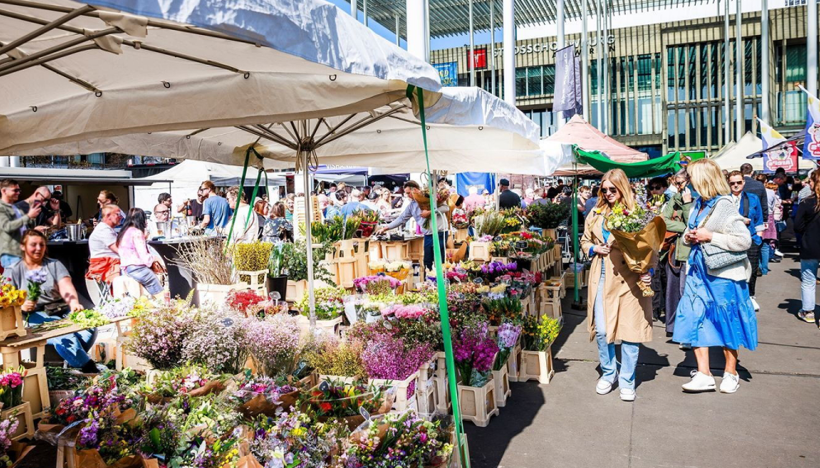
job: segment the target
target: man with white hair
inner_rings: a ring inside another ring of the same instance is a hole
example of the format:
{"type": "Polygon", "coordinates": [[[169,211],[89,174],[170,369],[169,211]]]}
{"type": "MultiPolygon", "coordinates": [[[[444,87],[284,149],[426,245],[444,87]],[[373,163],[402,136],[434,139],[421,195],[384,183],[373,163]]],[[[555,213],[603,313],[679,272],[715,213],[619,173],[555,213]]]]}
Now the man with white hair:
{"type": "Polygon", "coordinates": [[[343,206],[340,210],[341,215],[346,219],[357,211],[372,211],[366,205],[362,203],[364,196],[362,192],[357,189],[353,189],[350,193],[348,203],[343,206]]]}
{"type": "Polygon", "coordinates": [[[470,186],[468,190],[469,195],[465,198],[464,203],[464,209],[468,214],[472,212],[477,208],[483,208],[485,204],[485,198],[478,193],[478,186],[470,186]]]}

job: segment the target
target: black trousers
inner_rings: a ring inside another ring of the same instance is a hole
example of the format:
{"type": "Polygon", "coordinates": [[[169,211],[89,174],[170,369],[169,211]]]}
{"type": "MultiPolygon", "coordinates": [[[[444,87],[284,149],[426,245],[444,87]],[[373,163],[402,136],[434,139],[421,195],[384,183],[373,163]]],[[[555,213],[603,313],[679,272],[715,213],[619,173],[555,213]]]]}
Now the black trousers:
{"type": "Polygon", "coordinates": [[[652,275],[651,288],[655,294],[652,299],[653,307],[653,317],[660,318],[660,312],[665,309],[666,272],[664,266],[662,265],[667,262],[663,259],[652,275]]]}
{"type": "Polygon", "coordinates": [[[669,334],[674,332],[674,328],[676,312],[681,298],[685,282],[685,262],[678,262],[672,259],[674,266],[669,262],[665,262],[666,279],[667,278],[665,299],[666,303],[666,330],[669,334]]]}
{"type": "Polygon", "coordinates": [[[748,259],[751,264],[752,270],[751,276],[748,282],[750,296],[755,296],[756,282],[757,278],[757,274],[760,269],[761,245],[754,244],[754,241],[752,241],[752,246],[747,253],[748,259]]]}

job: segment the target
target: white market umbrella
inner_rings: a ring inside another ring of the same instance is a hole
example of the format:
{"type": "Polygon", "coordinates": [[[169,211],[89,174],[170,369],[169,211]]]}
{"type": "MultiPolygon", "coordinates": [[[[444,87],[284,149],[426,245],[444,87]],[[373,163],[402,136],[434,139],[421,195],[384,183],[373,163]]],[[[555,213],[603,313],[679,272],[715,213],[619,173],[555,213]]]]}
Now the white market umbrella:
{"type": "Polygon", "coordinates": [[[27,149],[76,140],[136,133],[288,121],[368,111],[403,97],[408,83],[435,92],[441,87],[436,69],[385,40],[347,14],[323,0],[209,2],[190,0],[91,0],[86,4],[64,0],[0,0],[0,154],[13,155],[27,149]]]}
{"type": "MultiPolygon", "coordinates": [[[[711,158],[723,169],[730,170],[739,170],[741,165],[745,163],[750,163],[755,171],[763,171],[763,157],[747,159],[747,156],[760,152],[763,148],[763,144],[761,139],[751,132],[747,132],[738,142],[731,142],[726,145],[715,155],[711,158]]],[[[816,167],[813,161],[798,157],[798,168],[802,170],[810,170],[816,167]]]]}

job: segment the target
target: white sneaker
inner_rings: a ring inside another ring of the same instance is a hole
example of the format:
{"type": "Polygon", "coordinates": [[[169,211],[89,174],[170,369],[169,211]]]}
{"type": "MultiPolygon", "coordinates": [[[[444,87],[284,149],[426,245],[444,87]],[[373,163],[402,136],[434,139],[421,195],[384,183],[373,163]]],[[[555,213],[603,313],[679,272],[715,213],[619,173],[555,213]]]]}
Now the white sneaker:
{"type": "Polygon", "coordinates": [[[754,308],[754,309],[756,312],[760,310],[760,307],[756,300],[754,296],[751,296],[750,299],[754,308]]]}
{"type": "Polygon", "coordinates": [[[784,257],[784,255],[779,249],[775,249],[774,254],[779,257],[784,257]]]}
{"type": "Polygon", "coordinates": [[[739,376],[736,374],[725,373],[724,373],[720,387],[720,392],[730,394],[734,393],[738,390],[739,386],[739,376]]]}
{"type": "Polygon", "coordinates": [[[622,401],[630,402],[635,401],[636,397],[636,391],[632,389],[620,389],[620,397],[622,401]]]}
{"type": "Polygon", "coordinates": [[[714,376],[704,374],[698,371],[693,378],[687,383],[682,385],[682,389],[686,392],[695,392],[714,391],[716,387],[714,376]]]}
{"type": "MultiPolygon", "coordinates": [[[[614,386],[614,382],[610,382],[603,378],[600,378],[596,385],[596,393],[600,395],[605,395],[611,392],[614,386]]],[[[617,376],[616,379],[617,381],[617,376]]]]}

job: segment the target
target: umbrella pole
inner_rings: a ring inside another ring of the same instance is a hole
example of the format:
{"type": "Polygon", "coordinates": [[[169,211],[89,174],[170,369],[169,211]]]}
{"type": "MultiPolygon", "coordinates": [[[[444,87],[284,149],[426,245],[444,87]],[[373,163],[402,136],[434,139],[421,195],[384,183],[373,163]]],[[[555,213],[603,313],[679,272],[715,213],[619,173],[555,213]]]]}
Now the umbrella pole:
{"type": "Polygon", "coordinates": [[[571,305],[572,309],[583,310],[587,305],[580,301],[579,273],[577,267],[577,262],[579,255],[578,206],[578,200],[577,196],[578,190],[577,162],[573,164],[575,174],[573,180],[572,213],[572,231],[573,261],[572,263],[574,283],[574,300],[571,305]]]}
{"type": "Polygon", "coordinates": [[[309,150],[300,148],[298,156],[301,163],[305,194],[304,200],[305,216],[305,231],[307,255],[307,265],[308,287],[310,318],[310,327],[315,329],[316,323],[314,285],[314,276],[313,259],[311,211],[311,202],[309,182],[309,150]]]}

